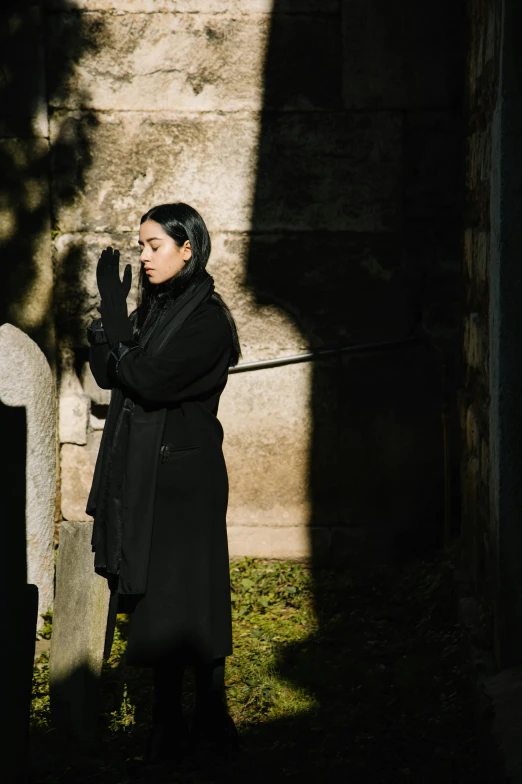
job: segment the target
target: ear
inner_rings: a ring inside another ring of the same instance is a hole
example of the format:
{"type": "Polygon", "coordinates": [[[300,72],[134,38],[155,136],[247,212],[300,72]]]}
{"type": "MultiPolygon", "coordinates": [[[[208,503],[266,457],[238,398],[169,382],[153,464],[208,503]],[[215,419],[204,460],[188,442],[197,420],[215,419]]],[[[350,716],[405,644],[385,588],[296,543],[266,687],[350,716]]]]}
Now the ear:
{"type": "Polygon", "coordinates": [[[189,239],[184,243],[183,248],[183,260],[186,261],[190,260],[192,256],[192,251],[189,239]]]}

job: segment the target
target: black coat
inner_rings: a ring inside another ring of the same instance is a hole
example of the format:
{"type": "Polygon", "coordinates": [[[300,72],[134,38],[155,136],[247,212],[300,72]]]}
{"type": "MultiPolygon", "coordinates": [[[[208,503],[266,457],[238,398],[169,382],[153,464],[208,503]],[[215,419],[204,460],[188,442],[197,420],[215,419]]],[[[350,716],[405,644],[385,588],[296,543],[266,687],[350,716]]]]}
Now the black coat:
{"type": "Polygon", "coordinates": [[[116,364],[106,342],[91,344],[90,365],[97,383],[104,388],[115,388],[114,393],[132,400],[127,438],[118,446],[118,425],[106,428],[87,510],[95,517],[93,543],[96,570],[109,576],[117,574],[119,594],[135,594],[126,661],[148,666],[169,653],[185,651],[189,659],[222,657],[232,653],[229,570],[226,524],[228,481],[222,450],[223,431],[217,416],[219,399],[227,381],[233,340],[228,322],[219,305],[207,296],[181,323],[166,340],[151,339],[147,347],[133,346],[119,353],[116,364]],[[97,513],[107,471],[123,480],[112,484],[114,514],[100,523],[97,513]]]}

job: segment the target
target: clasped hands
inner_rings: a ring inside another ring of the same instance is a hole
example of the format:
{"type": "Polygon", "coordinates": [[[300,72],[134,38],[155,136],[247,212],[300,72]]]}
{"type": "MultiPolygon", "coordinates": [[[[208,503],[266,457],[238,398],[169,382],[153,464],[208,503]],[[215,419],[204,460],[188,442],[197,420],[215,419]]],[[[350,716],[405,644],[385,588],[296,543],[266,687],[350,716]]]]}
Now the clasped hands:
{"type": "Polygon", "coordinates": [[[99,310],[102,317],[103,327],[108,341],[111,346],[127,340],[132,340],[133,334],[132,325],[128,317],[127,306],[127,297],[131,288],[132,278],[131,265],[127,263],[121,282],[119,274],[119,264],[120,254],[118,250],[108,246],[102,253],[97,263],[96,274],[97,283],[101,299],[99,310]]]}

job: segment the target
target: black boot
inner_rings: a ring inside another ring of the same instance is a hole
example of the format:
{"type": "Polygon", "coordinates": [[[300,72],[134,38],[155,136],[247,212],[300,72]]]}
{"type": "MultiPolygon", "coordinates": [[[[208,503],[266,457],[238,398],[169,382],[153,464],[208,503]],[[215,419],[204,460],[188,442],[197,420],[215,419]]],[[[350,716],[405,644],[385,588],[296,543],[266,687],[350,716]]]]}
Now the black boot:
{"type": "Polygon", "coordinates": [[[187,751],[189,738],[189,727],[180,709],[166,720],[152,724],[147,740],[144,756],[144,764],[157,764],[166,761],[181,761],[187,751]]]}
{"type": "Polygon", "coordinates": [[[238,732],[226,706],[224,682],[225,658],[221,657],[207,662],[199,662],[195,668],[196,692],[196,704],[190,734],[190,746],[192,750],[205,751],[224,756],[239,750],[240,744],[238,732]]]}
{"type": "Polygon", "coordinates": [[[229,715],[223,693],[211,691],[204,699],[200,699],[196,705],[190,732],[190,745],[192,749],[198,749],[215,753],[226,756],[239,750],[241,746],[238,732],[231,716],[229,715]]]}
{"type": "Polygon", "coordinates": [[[161,661],[153,668],[154,684],[154,696],[152,716],[152,724],[146,744],[143,761],[147,764],[153,764],[168,760],[173,761],[182,759],[187,747],[189,735],[189,729],[181,707],[181,691],[183,679],[184,665],[181,659],[173,657],[161,661]]]}

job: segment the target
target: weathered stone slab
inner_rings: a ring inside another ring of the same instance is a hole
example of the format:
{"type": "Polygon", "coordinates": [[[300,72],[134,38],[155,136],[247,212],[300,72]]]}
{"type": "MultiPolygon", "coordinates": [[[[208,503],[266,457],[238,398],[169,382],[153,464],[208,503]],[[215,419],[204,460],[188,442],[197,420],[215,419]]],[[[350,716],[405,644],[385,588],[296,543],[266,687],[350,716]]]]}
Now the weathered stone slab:
{"type": "Polygon", "coordinates": [[[303,526],[288,527],[266,526],[253,526],[229,525],[227,530],[230,558],[247,556],[259,558],[278,559],[313,560],[315,565],[328,565],[330,556],[330,531],[325,528],[311,528],[303,526]]]}
{"type": "MultiPolygon", "coordinates": [[[[317,14],[334,13],[338,12],[340,5],[340,0],[75,0],[75,9],[86,11],[114,11],[119,14],[126,13],[189,13],[193,14],[208,13],[239,15],[280,13],[291,14],[312,13],[317,14]]],[[[70,0],[48,0],[48,6],[54,10],[71,10],[70,0]]]]}
{"type": "Polygon", "coordinates": [[[194,111],[235,111],[243,109],[258,110],[275,107],[304,109],[339,108],[341,103],[340,30],[336,17],[306,16],[282,17],[274,28],[269,15],[227,16],[206,14],[174,14],[170,13],[109,15],[101,13],[77,14],[63,13],[49,16],[49,84],[51,105],[60,108],[91,108],[99,110],[194,111]],[[76,49],[83,53],[66,79],[63,73],[63,41],[73,42],[76,49]],[[310,51],[316,48],[318,36],[321,41],[321,57],[310,57],[310,51]],[[265,54],[271,33],[270,55],[265,72],[265,54]]]}
{"type": "Polygon", "coordinates": [[[61,448],[61,508],[64,519],[70,521],[80,521],[93,520],[86,514],[85,509],[92,481],[93,474],[102,434],[100,430],[88,433],[86,446],[79,446],[75,444],[64,444],[61,448]]]}
{"type": "MultiPolygon", "coordinates": [[[[81,375],[81,382],[83,390],[95,405],[102,406],[106,406],[110,404],[111,390],[103,389],[98,386],[90,369],[89,363],[85,362],[82,368],[81,375]]],[[[92,413],[91,415],[91,422],[92,420],[92,413]]]]}
{"type": "Polygon", "coordinates": [[[477,312],[468,314],[464,323],[464,355],[468,365],[474,369],[487,372],[489,364],[489,337],[487,331],[487,325],[484,324],[479,314],[477,312]]]}
{"type": "Polygon", "coordinates": [[[37,3],[13,4],[9,3],[7,8],[1,11],[0,38],[0,46],[2,53],[2,77],[0,81],[0,137],[48,137],[47,107],[46,102],[45,64],[43,40],[44,34],[44,25],[41,12],[37,3]]]}
{"type": "Polygon", "coordinates": [[[92,414],[90,416],[90,427],[94,430],[103,430],[105,424],[105,420],[104,418],[100,418],[92,414]]]}
{"type": "Polygon", "coordinates": [[[489,123],[497,101],[497,95],[499,74],[500,50],[502,38],[502,30],[503,8],[501,3],[478,3],[469,7],[468,39],[467,43],[468,55],[468,64],[467,81],[469,108],[470,113],[480,112],[482,119],[482,124],[489,123]]]}
{"type": "MultiPolygon", "coordinates": [[[[386,112],[345,114],[314,113],[268,116],[260,131],[257,117],[236,112],[232,117],[203,113],[198,115],[146,114],[141,112],[97,113],[95,122],[83,128],[92,156],[92,166],[84,172],[85,186],[69,203],[70,183],[77,180],[80,161],[62,153],[60,144],[53,154],[54,192],[60,226],[64,232],[89,231],[135,232],[144,209],[163,201],[183,200],[194,205],[201,212],[211,230],[305,230],[386,231],[398,226],[401,197],[400,177],[402,152],[401,115],[386,112]]],[[[56,112],[52,118],[53,138],[75,139],[84,117],[80,112],[56,112]]]]}
{"type": "Polygon", "coordinates": [[[0,328],[0,401],[8,406],[25,407],[27,428],[26,469],[26,534],[27,582],[38,587],[38,627],[43,623],[41,616],[53,603],[54,559],[54,523],[56,484],[56,426],[54,382],[48,362],[38,346],[25,334],[10,324],[3,324],[0,328]]]}
{"type": "Polygon", "coordinates": [[[387,0],[346,0],[343,6],[344,52],[344,99],[346,108],[441,108],[459,106],[464,78],[464,65],[462,41],[465,20],[461,4],[446,0],[432,4],[420,3],[416,0],[409,0],[399,3],[391,3],[387,0]]]}
{"type": "Polygon", "coordinates": [[[308,481],[311,428],[309,415],[310,365],[293,365],[231,376],[221,399],[219,416],[225,430],[224,451],[229,473],[230,489],[228,519],[230,525],[295,527],[308,524],[310,517],[310,505],[308,481]]]}
{"type": "Polygon", "coordinates": [[[70,443],[82,445],[87,443],[87,429],[90,412],[90,399],[83,391],[82,386],[74,368],[74,354],[71,349],[63,348],[61,354],[60,390],[59,395],[59,439],[61,443],[70,443]]]}
{"type": "Polygon", "coordinates": [[[96,724],[98,687],[101,670],[108,611],[109,593],[106,580],[94,572],[91,544],[92,524],[84,522],[63,522],[61,526],[56,578],[56,597],[54,609],[50,656],[50,688],[52,713],[54,723],[76,739],[85,740],[92,734],[96,724]]]}

